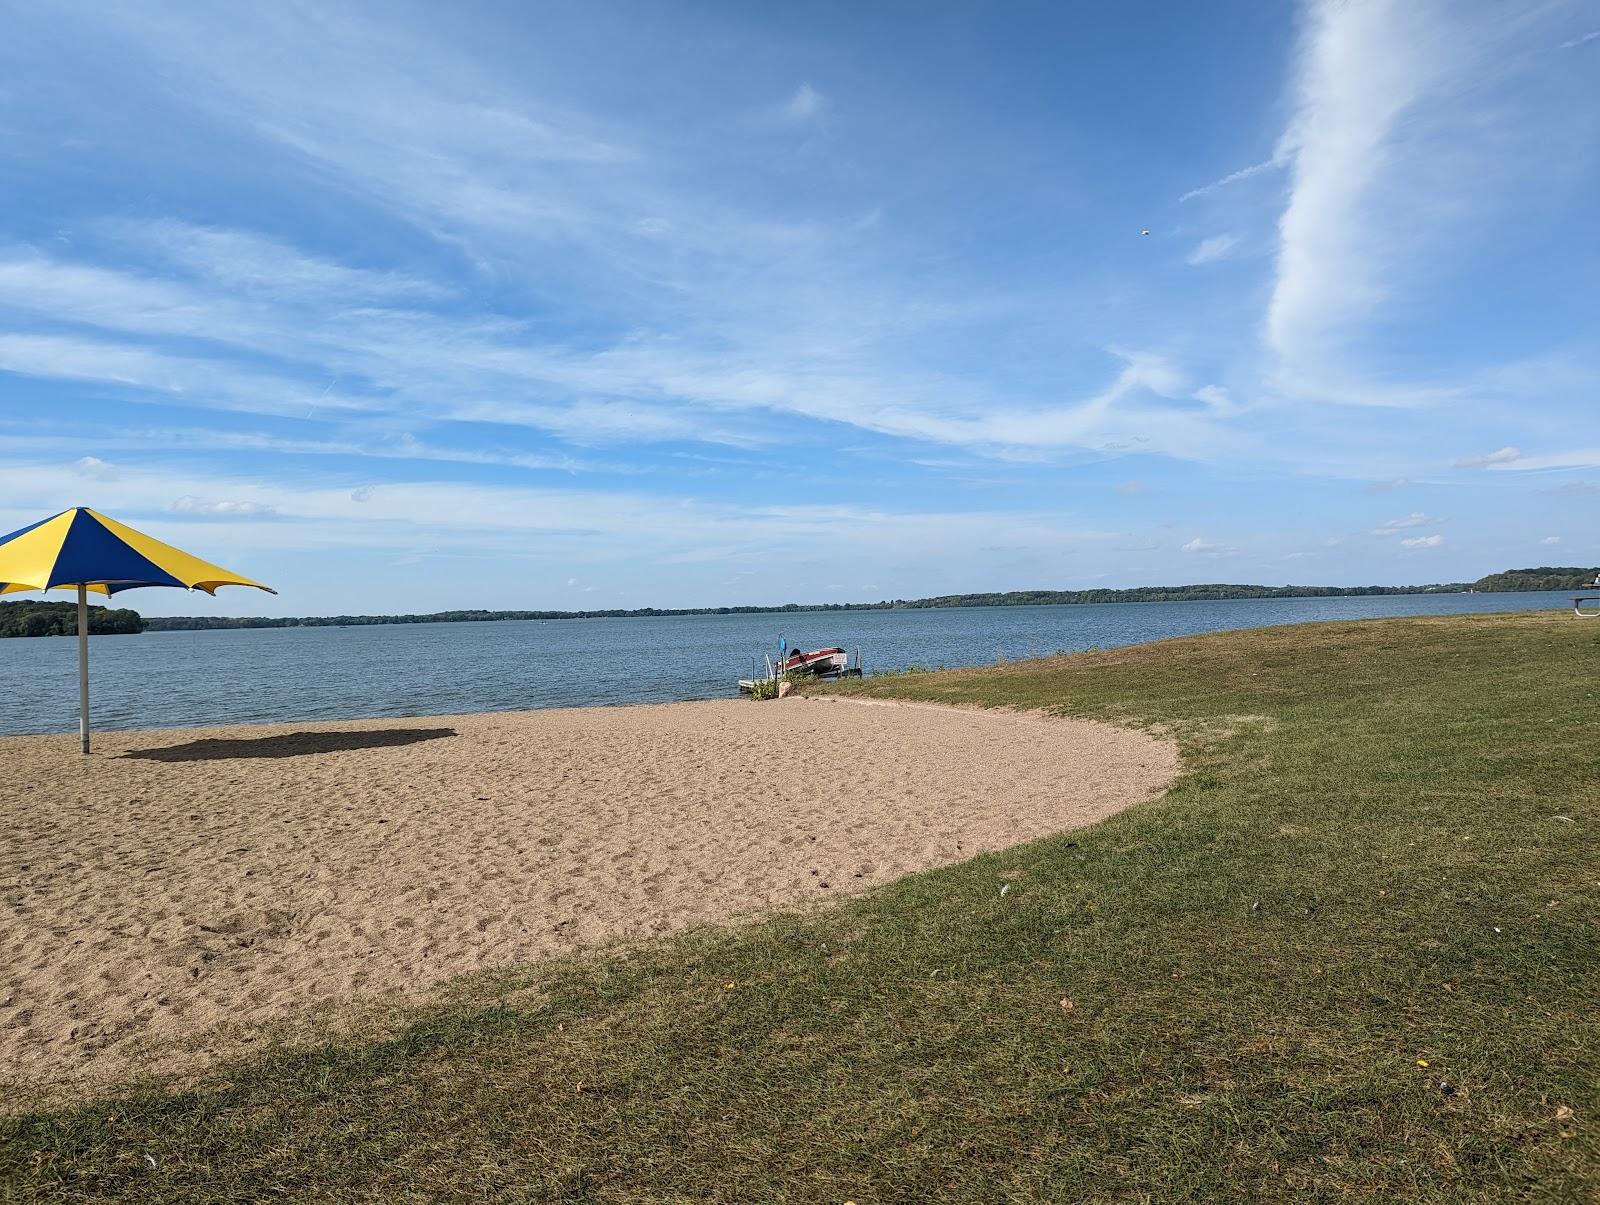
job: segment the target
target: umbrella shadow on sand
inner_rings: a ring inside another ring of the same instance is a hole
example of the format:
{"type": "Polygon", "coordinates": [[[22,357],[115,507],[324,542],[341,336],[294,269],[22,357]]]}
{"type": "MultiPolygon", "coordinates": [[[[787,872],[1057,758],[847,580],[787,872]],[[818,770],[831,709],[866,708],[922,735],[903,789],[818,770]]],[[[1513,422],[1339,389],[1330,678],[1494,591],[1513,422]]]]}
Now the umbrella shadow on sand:
{"type": "Polygon", "coordinates": [[[304,731],[241,739],[203,738],[176,745],[129,751],[120,756],[126,758],[173,762],[253,758],[280,758],[399,746],[459,735],[456,729],[445,728],[398,728],[338,731],[304,731]]]}

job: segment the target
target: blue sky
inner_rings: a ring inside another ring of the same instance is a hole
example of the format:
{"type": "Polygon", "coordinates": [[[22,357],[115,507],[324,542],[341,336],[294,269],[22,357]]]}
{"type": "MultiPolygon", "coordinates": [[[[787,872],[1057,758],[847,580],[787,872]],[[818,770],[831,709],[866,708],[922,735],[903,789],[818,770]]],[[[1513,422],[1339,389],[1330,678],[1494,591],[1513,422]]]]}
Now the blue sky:
{"type": "Polygon", "coordinates": [[[1468,579],[1509,566],[1600,562],[1600,4],[1353,0],[1307,4],[404,4],[47,4],[12,9],[0,61],[0,531],[84,503],[279,587],[281,596],[130,595],[147,613],[274,613],[848,601],[949,592],[1205,581],[1399,583],[1468,579]]]}

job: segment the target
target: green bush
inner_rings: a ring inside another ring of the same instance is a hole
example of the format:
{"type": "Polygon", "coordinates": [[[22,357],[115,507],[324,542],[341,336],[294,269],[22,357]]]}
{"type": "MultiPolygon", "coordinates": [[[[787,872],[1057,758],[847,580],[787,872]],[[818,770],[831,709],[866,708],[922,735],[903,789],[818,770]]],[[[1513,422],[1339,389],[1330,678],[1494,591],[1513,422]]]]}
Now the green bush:
{"type": "MultiPolygon", "coordinates": [[[[0,638],[63,635],[75,635],[77,631],[77,602],[30,601],[0,602],[0,638]]],[[[91,606],[88,610],[90,634],[135,634],[145,630],[145,620],[132,609],[91,606]]]]}

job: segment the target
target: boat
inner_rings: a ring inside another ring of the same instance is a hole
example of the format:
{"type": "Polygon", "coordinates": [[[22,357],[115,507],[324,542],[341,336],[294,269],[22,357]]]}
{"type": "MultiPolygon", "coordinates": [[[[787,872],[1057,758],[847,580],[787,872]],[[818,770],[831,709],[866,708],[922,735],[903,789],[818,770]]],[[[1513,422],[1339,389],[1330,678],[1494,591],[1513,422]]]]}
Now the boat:
{"type": "Polygon", "coordinates": [[[848,655],[843,648],[832,647],[806,652],[795,650],[779,666],[780,673],[808,673],[814,675],[841,674],[848,666],[848,655]]]}
{"type": "Polygon", "coordinates": [[[861,675],[859,653],[856,666],[851,667],[847,651],[838,646],[808,651],[794,650],[777,661],[767,660],[767,674],[763,677],[755,677],[755,666],[751,678],[738,680],[738,687],[741,692],[752,693],[759,682],[770,682],[782,677],[806,676],[832,678],[861,675]]]}

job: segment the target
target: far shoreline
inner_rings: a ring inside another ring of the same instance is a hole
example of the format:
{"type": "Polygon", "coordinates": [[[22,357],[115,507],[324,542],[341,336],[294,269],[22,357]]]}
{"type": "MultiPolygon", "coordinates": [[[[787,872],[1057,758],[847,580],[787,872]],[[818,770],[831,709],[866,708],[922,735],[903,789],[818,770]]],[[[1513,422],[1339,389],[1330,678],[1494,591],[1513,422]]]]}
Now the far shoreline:
{"type": "Polygon", "coordinates": [[[434,624],[530,622],[584,622],[606,620],[643,620],[667,618],[708,619],[920,611],[1014,610],[1027,608],[1129,606],[1231,602],[1252,603],[1307,601],[1356,598],[1434,597],[1461,594],[1559,594],[1569,592],[1573,586],[1489,591],[1432,588],[1364,590],[1333,594],[1246,595],[1218,597],[1087,600],[1072,602],[982,603],[961,604],[884,606],[858,604],[803,606],[787,608],[651,609],[614,614],[600,612],[547,615],[498,615],[478,619],[389,616],[350,616],[351,622],[341,622],[338,616],[268,617],[145,616],[146,620],[159,623],[145,631],[156,634],[184,631],[231,630],[308,627],[407,626],[434,624]],[[219,626],[187,625],[189,618],[211,622],[219,626]]]}

